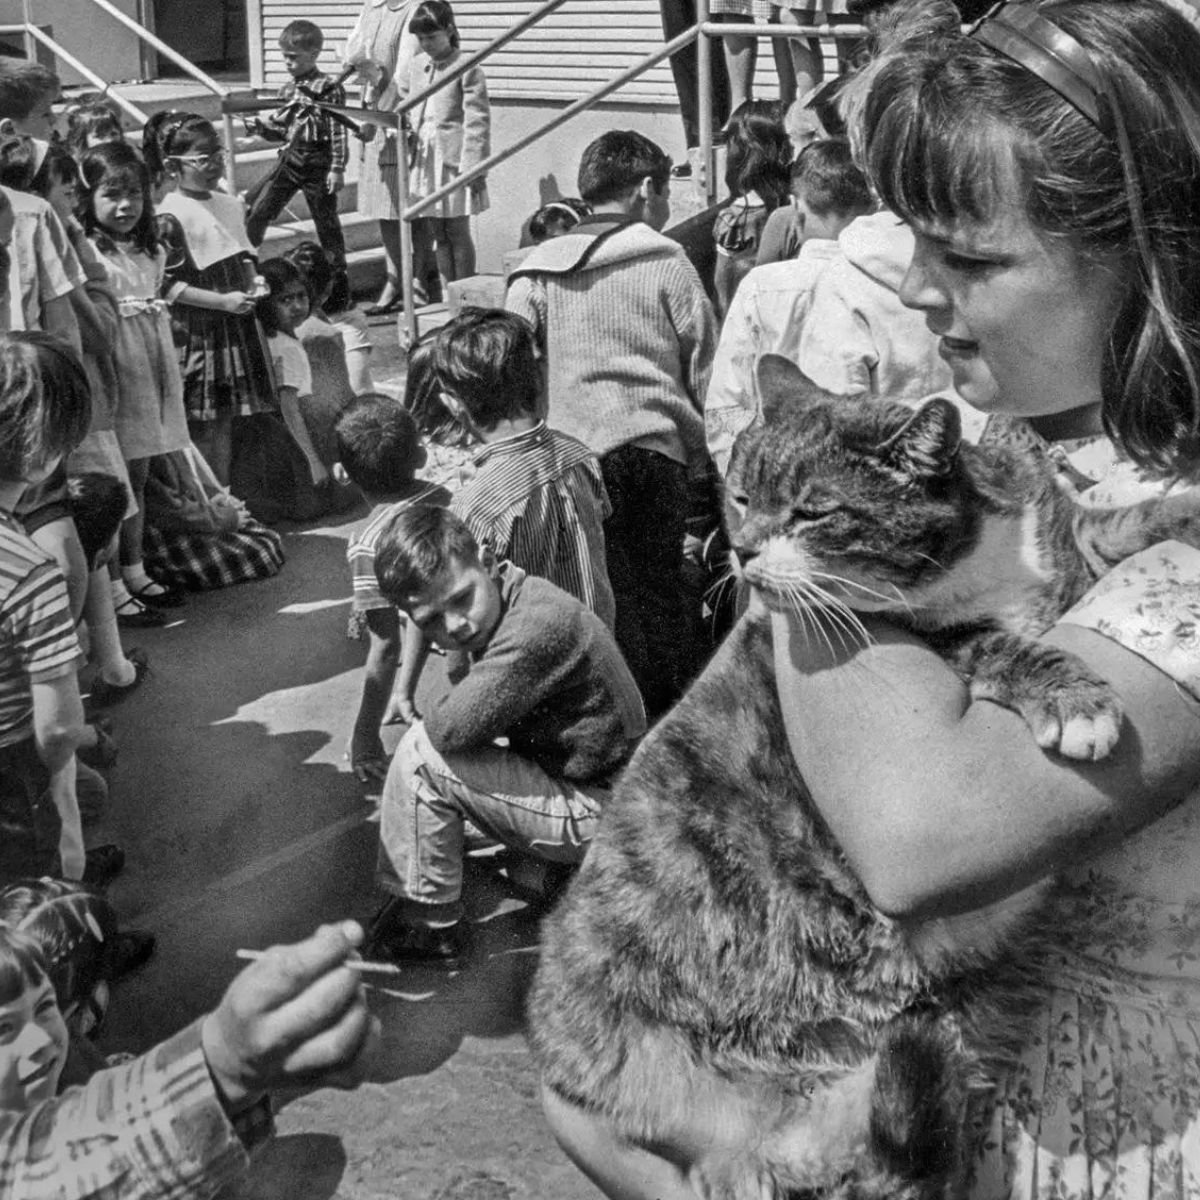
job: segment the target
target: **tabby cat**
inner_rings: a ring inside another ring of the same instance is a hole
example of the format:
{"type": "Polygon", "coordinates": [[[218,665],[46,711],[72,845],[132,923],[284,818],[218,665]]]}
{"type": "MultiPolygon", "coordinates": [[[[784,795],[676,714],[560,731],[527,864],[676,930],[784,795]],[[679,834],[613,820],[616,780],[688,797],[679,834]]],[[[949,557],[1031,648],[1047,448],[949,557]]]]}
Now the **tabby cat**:
{"type": "MultiPolygon", "coordinates": [[[[741,620],[685,697],[647,736],[616,787],[588,856],[560,907],[545,921],[542,958],[530,1000],[531,1039],[546,1085],[568,1101],[604,1116],[618,1133],[681,1165],[700,1196],[922,1200],[953,1195],[963,1185],[974,1106],[1021,1042],[1036,976],[1031,957],[1045,937],[1045,884],[965,916],[902,926],[875,909],[812,805],[788,746],[776,695],[769,624],[753,614],[741,620]]],[[[1180,532],[1152,505],[1131,521],[1077,513],[1046,457],[1018,444],[960,445],[957,411],[937,400],[919,410],[821,394],[786,360],[770,356],[758,364],[764,417],[738,440],[726,485],[731,501],[744,510],[732,538],[754,586],[779,597],[817,601],[846,625],[852,608],[896,613],[929,638],[941,640],[970,678],[971,692],[1020,709],[1041,743],[1082,758],[1107,754],[1120,730],[1119,698],[1081,662],[1033,641],[1095,578],[1076,540],[1101,564],[1180,532]],[[1105,523],[1123,542],[1106,553],[1105,523]]]]}

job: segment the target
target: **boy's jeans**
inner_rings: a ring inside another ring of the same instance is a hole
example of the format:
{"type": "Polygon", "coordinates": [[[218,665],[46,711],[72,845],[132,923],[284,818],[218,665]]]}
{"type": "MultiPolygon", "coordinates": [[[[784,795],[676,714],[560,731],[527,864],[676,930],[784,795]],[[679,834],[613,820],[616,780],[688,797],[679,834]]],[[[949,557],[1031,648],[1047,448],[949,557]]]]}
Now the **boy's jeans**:
{"type": "Polygon", "coordinates": [[[504,844],[542,859],[564,863],[579,863],[596,831],[607,786],[577,785],[550,775],[534,762],[497,745],[443,757],[433,746],[420,721],[406,733],[392,761],[382,792],[380,852],[377,879],[384,890],[420,906],[457,906],[460,900],[463,868],[463,825],[465,819],[504,844]]]}

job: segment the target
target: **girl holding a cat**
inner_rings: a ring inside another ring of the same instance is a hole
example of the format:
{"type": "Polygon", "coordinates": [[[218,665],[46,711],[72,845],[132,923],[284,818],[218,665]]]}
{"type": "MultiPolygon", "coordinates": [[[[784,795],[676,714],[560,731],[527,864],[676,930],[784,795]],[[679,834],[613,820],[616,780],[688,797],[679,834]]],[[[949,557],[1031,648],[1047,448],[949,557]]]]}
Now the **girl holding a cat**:
{"type": "MultiPolygon", "coordinates": [[[[1040,1007],[1017,1064],[999,1086],[971,1173],[971,1200],[1035,1197],[1181,1200],[1200,1193],[1200,685],[1200,550],[1172,540],[1118,562],[1045,636],[1110,682],[1122,698],[1126,717],[1115,749],[1097,762],[1041,751],[1022,718],[994,704],[970,702],[960,677],[923,642],[879,620],[864,619],[874,639],[866,648],[816,634],[811,618],[771,611],[777,686],[791,748],[816,806],[878,908],[906,926],[966,913],[1058,874],[1058,937],[1040,1007]]],[[[1080,502],[1115,506],[1185,488],[1200,474],[1200,165],[1200,31],[1180,0],[1046,0],[997,6],[971,33],[897,45],[872,66],[861,140],[880,195],[916,232],[916,251],[901,293],[906,303],[924,312],[963,398],[985,412],[1022,418],[1092,485],[1080,502]]],[[[619,1141],[601,1121],[555,1094],[546,1099],[550,1120],[567,1151],[611,1197],[690,1197],[689,1165],[619,1141]]],[[[697,1113],[694,1145],[714,1136],[697,1113]]]]}

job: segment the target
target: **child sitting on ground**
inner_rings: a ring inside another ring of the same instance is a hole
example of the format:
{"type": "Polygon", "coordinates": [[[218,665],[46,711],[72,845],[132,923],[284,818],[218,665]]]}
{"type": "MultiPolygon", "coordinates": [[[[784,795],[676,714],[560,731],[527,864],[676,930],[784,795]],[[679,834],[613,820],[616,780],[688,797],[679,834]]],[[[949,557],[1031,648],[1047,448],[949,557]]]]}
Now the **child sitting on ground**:
{"type": "Polygon", "coordinates": [[[476,469],[473,458],[477,440],[446,405],[434,361],[434,343],[430,338],[410,350],[406,375],[403,405],[413,418],[427,451],[427,460],[423,473],[426,479],[443,485],[453,496],[475,477],[476,469]]]}
{"type": "Polygon", "coordinates": [[[603,522],[612,513],[596,456],[578,440],[546,426],[543,381],[531,326],[523,318],[503,310],[471,309],[441,329],[434,341],[434,362],[445,404],[483,447],[475,455],[477,475],[453,500],[452,511],[464,521],[479,545],[498,559],[508,559],[530,575],[545,577],[595,611],[610,630],[614,627],[615,607],[606,567],[603,522]]]}
{"type": "Polygon", "coordinates": [[[455,966],[467,949],[461,902],[464,823],[522,853],[563,867],[579,863],[591,842],[613,779],[646,729],[639,691],[609,631],[595,614],[551,583],[481,554],[468,528],[445,508],[412,504],[393,517],[378,541],[375,564],[381,594],[405,612],[411,624],[443,648],[468,654],[465,672],[405,735],[387,773],[382,797],[379,884],[391,897],[373,921],[364,952],[375,958],[455,966]]]}
{"type": "MultiPolygon", "coordinates": [[[[379,538],[396,513],[415,504],[447,504],[450,496],[443,488],[415,477],[425,462],[425,453],[411,416],[392,397],[372,394],[357,398],[344,412],[335,426],[338,454],[333,475],[341,482],[351,482],[361,489],[372,509],[363,527],[349,540],[347,555],[352,581],[352,615],[365,625],[369,644],[360,703],[350,742],[349,754],[352,772],[362,782],[383,780],[388,762],[380,735],[380,725],[393,717],[389,705],[399,664],[401,673],[398,693],[411,697],[416,688],[407,681],[418,676],[424,659],[424,640],[406,635],[401,663],[400,617],[393,602],[382,595],[376,575],[375,558],[379,538]]],[[[408,706],[398,705],[398,718],[411,721],[416,716],[409,700],[408,706]]]]}
{"type": "Polygon", "coordinates": [[[13,884],[0,890],[0,925],[33,939],[40,948],[70,1040],[70,1048],[60,1084],[63,1088],[86,1082],[94,1072],[110,1064],[94,1045],[106,1015],[111,984],[147,962],[156,948],[154,935],[138,930],[120,930],[115,909],[99,892],[67,881],[43,878],[13,884]]]}
{"type": "Polygon", "coordinates": [[[25,1112],[56,1095],[68,1057],[69,1037],[42,950],[33,938],[8,928],[0,928],[0,1014],[12,1034],[0,1040],[0,1111],[25,1112]]]}
{"type": "Polygon", "coordinates": [[[805,146],[792,168],[792,201],[802,233],[797,258],[755,267],[742,283],[726,317],[715,356],[705,404],[706,433],[710,454],[723,477],[735,437],[752,422],[760,407],[753,366],[762,353],[779,353],[795,360],[818,279],[839,253],[838,235],[857,218],[873,211],[874,204],[866,179],[852,161],[849,144],[840,139],[822,139],[805,146]]]}

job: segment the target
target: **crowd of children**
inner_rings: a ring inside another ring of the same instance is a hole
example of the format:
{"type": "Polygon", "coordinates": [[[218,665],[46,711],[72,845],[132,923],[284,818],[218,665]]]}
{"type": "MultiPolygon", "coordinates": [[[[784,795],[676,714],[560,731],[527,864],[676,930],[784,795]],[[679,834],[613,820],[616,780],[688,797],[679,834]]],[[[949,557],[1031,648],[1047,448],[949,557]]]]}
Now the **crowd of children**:
{"type": "MultiPolygon", "coordinates": [[[[88,1050],[113,980],[152,954],[153,936],[121,928],[98,890],[124,865],[120,847],[88,844],[116,747],[101,710],[141,684],[149,665],[140,650],[122,648],[120,629],[162,623],[189,590],[272,573],[283,561],[278,536],[256,519],[310,518],[365,499],[369,511],[348,542],[353,628],[367,642],[361,696],[349,739],[350,768],[362,782],[383,783],[378,881],[387,898],[368,933],[367,952],[387,960],[455,963],[466,947],[460,890],[467,833],[523,854],[511,877],[545,900],[586,852],[612,783],[647,727],[683,694],[720,632],[701,621],[705,576],[722,523],[714,486],[732,438],[757,412],[747,361],[795,336],[853,221],[872,221],[873,201],[845,143],[771,105],[747,103],[729,121],[727,181],[732,199],[716,221],[717,274],[702,281],[683,248],[666,236],[672,160],[637,131],[609,131],[583,150],[576,198],[548,201],[527,222],[528,253],[510,275],[505,309],[468,309],[410,354],[404,400],[374,390],[366,325],[347,309],[346,257],[336,211],[352,125],[313,102],[344,103],[341,83],[318,70],[322,31],[296,20],[279,37],[291,81],[253,131],[282,144],[277,165],[245,200],[225,189],[224,148],[210,120],[190,112],[155,113],[136,147],[102,100],[74,108],[65,139],[54,140],[49,116],[59,81],[38,65],[0,61],[0,211],[5,337],[0,343],[0,927],[0,988],[43,1033],[12,1079],[0,1074],[0,1107],[24,1107],[101,1064],[88,1050]],[[320,240],[259,261],[264,230],[297,190],[305,193],[320,240]],[[417,687],[430,652],[446,654],[450,691],[418,710],[417,687]],[[390,761],[380,731],[391,722],[410,726],[390,761]]],[[[414,199],[429,198],[489,155],[487,84],[476,67],[412,112],[391,152],[408,154],[414,199]]],[[[459,65],[462,50],[449,4],[423,0],[408,23],[419,50],[389,92],[372,79],[373,101],[399,103],[459,65]]],[[[469,219],[489,204],[481,177],[414,221],[414,243],[431,248],[443,284],[475,270],[469,219]]]]}

